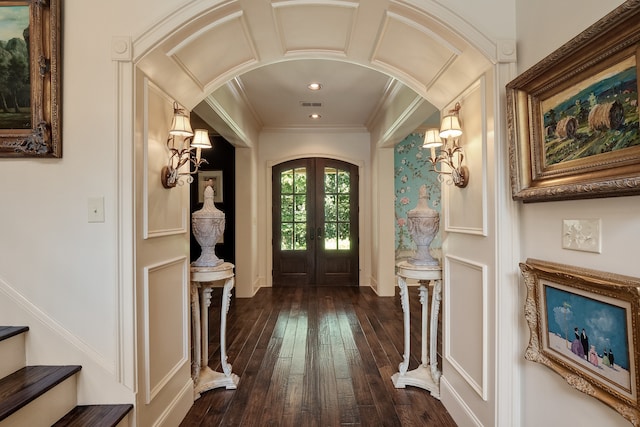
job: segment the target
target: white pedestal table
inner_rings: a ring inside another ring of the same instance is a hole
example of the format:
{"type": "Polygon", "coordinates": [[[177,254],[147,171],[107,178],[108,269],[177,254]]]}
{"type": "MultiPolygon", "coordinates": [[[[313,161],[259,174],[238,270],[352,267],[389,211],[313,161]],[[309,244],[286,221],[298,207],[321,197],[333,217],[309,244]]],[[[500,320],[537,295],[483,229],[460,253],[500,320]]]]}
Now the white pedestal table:
{"type": "Polygon", "coordinates": [[[215,267],[191,267],[191,292],[192,326],[194,349],[192,364],[192,377],[195,385],[194,390],[194,400],[198,399],[203,392],[216,388],[223,387],[227,389],[236,389],[239,379],[237,375],[232,373],[232,365],[227,363],[226,344],[226,318],[228,311],[235,280],[233,264],[225,262],[215,267]],[[220,352],[222,372],[213,371],[208,365],[209,316],[208,311],[211,301],[212,288],[223,288],[221,310],[220,333],[220,352]]]}
{"type": "Polygon", "coordinates": [[[420,266],[404,261],[397,264],[397,279],[400,292],[404,323],[404,351],[403,360],[399,365],[399,371],[392,376],[393,385],[397,388],[404,388],[408,385],[422,388],[430,391],[431,395],[440,399],[440,379],[441,373],[437,365],[437,341],[438,319],[440,307],[442,274],[440,266],[420,266]],[[409,298],[407,284],[407,279],[417,279],[420,284],[418,289],[422,306],[421,339],[422,343],[421,363],[416,369],[408,371],[410,352],[410,319],[409,298]],[[430,317],[428,312],[429,298],[429,286],[432,290],[430,317]]]}

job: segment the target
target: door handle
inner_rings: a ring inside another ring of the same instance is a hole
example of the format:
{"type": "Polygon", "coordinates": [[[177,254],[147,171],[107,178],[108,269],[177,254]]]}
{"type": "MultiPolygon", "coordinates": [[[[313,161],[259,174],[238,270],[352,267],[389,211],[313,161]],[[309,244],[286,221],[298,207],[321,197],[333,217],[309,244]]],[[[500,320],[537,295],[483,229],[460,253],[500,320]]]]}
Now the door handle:
{"type": "Polygon", "coordinates": [[[314,240],[315,237],[314,232],[314,227],[310,227],[310,237],[309,235],[310,240],[314,240]]]}
{"type": "Polygon", "coordinates": [[[317,228],[317,233],[316,233],[318,238],[321,238],[322,234],[322,228],[320,227],[317,228]]]}

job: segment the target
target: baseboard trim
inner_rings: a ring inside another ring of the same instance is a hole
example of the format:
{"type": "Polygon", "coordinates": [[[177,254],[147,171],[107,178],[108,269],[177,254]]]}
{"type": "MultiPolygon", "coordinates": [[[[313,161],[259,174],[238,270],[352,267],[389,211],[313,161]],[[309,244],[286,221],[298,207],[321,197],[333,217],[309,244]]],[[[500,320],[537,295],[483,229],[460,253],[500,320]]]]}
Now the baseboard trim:
{"type": "Polygon", "coordinates": [[[180,424],[192,406],[194,401],[194,384],[190,377],[180,391],[158,418],[153,424],[153,427],[174,427],[180,424]]]}
{"type": "Polygon", "coordinates": [[[377,278],[371,277],[370,282],[370,286],[372,290],[377,294],[375,295],[379,295],[378,290],[378,283],[376,279],[377,278]]]}
{"type": "Polygon", "coordinates": [[[441,397],[441,401],[456,423],[460,427],[483,427],[482,423],[475,415],[466,403],[462,399],[461,397],[443,375],[440,379],[441,397]]]}

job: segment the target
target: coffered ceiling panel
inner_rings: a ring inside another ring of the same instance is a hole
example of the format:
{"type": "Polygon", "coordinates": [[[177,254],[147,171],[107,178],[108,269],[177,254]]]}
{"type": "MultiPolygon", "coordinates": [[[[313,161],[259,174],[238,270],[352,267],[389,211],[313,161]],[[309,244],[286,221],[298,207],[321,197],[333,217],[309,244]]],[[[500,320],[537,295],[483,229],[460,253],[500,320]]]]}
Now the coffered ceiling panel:
{"type": "Polygon", "coordinates": [[[393,14],[388,14],[377,44],[372,57],[372,61],[386,67],[390,67],[409,77],[422,86],[428,89],[437,79],[453,62],[461,52],[452,45],[447,43],[437,34],[427,28],[393,14]],[[402,49],[397,48],[402,45],[402,49]]]}
{"type": "Polygon", "coordinates": [[[284,52],[309,51],[313,50],[334,51],[345,55],[355,20],[357,3],[341,2],[327,5],[296,3],[290,2],[273,3],[274,16],[281,40],[284,52]]]}
{"type": "Polygon", "coordinates": [[[218,21],[194,34],[169,51],[168,55],[182,67],[197,83],[201,88],[217,78],[232,74],[234,70],[253,62],[257,62],[259,58],[249,32],[243,15],[239,13],[222,21],[218,21]],[[233,39],[233,43],[228,42],[233,39]]]}

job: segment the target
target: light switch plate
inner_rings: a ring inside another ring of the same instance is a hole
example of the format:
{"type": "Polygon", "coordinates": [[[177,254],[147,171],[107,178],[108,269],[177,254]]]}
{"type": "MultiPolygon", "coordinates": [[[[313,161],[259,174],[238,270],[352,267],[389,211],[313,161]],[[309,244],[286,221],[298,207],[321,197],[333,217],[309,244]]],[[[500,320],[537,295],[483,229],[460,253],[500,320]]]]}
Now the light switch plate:
{"type": "Polygon", "coordinates": [[[601,219],[563,219],[562,242],[563,248],[573,250],[588,252],[601,253],[601,219]]]}
{"type": "Polygon", "coordinates": [[[88,200],[88,223],[94,223],[103,222],[105,221],[104,210],[104,197],[90,197],[88,200]]]}

